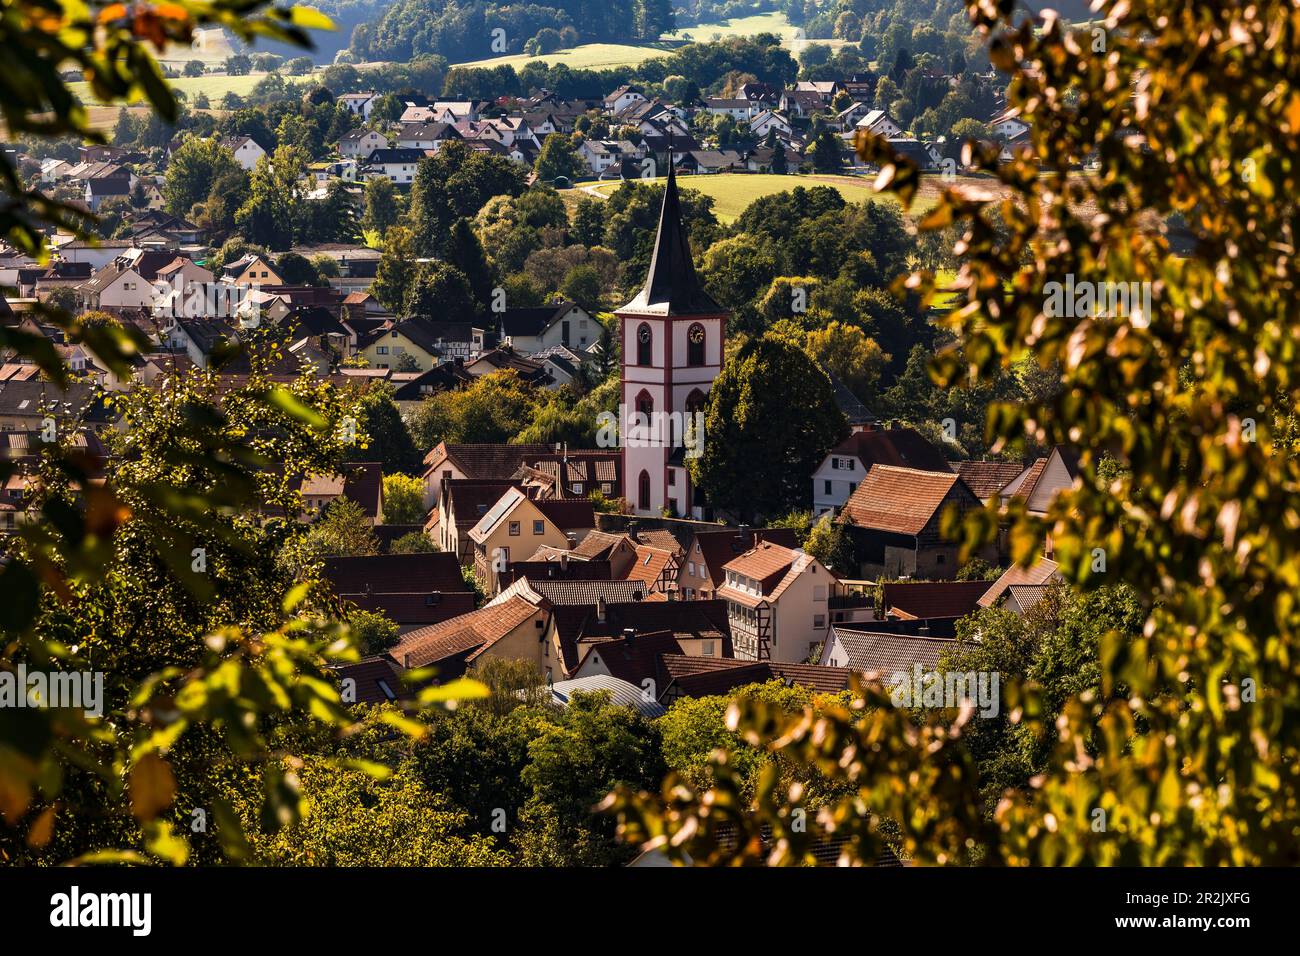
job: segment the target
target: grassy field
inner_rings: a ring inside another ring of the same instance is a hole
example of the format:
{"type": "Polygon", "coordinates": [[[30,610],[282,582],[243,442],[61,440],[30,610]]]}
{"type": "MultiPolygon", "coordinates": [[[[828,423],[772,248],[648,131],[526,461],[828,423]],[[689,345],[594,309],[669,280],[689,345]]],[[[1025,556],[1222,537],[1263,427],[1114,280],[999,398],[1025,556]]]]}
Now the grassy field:
{"type": "Polygon", "coordinates": [[[676,45],[671,43],[636,45],[592,43],[581,45],[568,50],[532,57],[525,55],[506,56],[467,62],[458,65],[470,67],[489,67],[510,66],[518,69],[531,62],[562,63],[573,69],[599,69],[638,65],[645,60],[664,55],[676,45]]]}
{"type": "MultiPolygon", "coordinates": [[[[696,190],[715,199],[714,211],[720,223],[731,224],[756,199],[802,186],[828,185],[836,188],[847,202],[859,202],[870,199],[892,202],[896,200],[889,194],[878,194],[872,189],[870,177],[822,175],[717,174],[683,177],[679,181],[682,187],[696,190]]],[[[941,182],[937,177],[923,177],[921,187],[909,213],[915,219],[934,205],[942,187],[951,184],[941,182]]],[[[620,185],[616,181],[592,186],[589,190],[577,189],[565,191],[562,195],[576,200],[589,191],[607,196],[620,185]]],[[[989,178],[957,177],[956,183],[978,183],[989,186],[989,178]]]]}
{"type": "MultiPolygon", "coordinates": [[[[759,174],[718,174],[683,177],[678,181],[682,187],[696,190],[715,199],[714,211],[720,222],[730,224],[756,199],[800,186],[827,185],[835,187],[848,202],[858,202],[875,196],[868,180],[856,177],[838,176],[791,176],[759,174]]],[[[618,187],[617,183],[600,184],[594,189],[606,195],[618,187]]]]}
{"type": "MultiPolygon", "coordinates": [[[[703,42],[735,36],[748,36],[763,32],[775,33],[782,37],[783,44],[796,54],[808,41],[803,39],[799,28],[790,23],[783,12],[770,12],[724,21],[695,25],[662,36],[660,42],[635,45],[613,44],[586,44],[567,50],[531,57],[523,54],[471,61],[459,65],[475,67],[493,67],[507,65],[518,68],[532,62],[563,63],[574,69],[598,69],[637,65],[650,58],[662,56],[686,42],[703,42]]],[[[811,41],[837,47],[847,42],[836,40],[811,41]]]]}
{"type": "MultiPolygon", "coordinates": [[[[167,81],[171,87],[184,92],[190,101],[201,92],[206,93],[214,107],[225,93],[231,91],[242,96],[250,94],[259,81],[268,74],[260,72],[256,72],[241,76],[213,75],[206,74],[199,77],[178,77],[167,81]]],[[[90,106],[93,102],[89,84],[85,82],[76,82],[68,85],[71,91],[90,106]]],[[[285,80],[301,84],[310,77],[305,76],[293,77],[285,75],[285,80]]]]}

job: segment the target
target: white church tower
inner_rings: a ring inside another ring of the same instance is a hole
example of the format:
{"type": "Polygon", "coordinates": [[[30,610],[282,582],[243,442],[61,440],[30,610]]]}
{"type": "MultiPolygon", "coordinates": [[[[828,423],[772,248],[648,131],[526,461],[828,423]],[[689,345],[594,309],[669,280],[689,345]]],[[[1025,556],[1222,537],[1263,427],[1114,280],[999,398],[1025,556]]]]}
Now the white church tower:
{"type": "Polygon", "coordinates": [[[681,517],[703,517],[705,503],[691,486],[686,462],[707,447],[708,433],[693,426],[695,413],[703,413],[704,399],[721,368],[728,313],[704,289],[694,269],[681,209],[671,161],[653,255],[645,283],[639,294],[618,311],[622,351],[622,458],[625,495],[634,512],[645,516],[666,512],[681,517]]]}

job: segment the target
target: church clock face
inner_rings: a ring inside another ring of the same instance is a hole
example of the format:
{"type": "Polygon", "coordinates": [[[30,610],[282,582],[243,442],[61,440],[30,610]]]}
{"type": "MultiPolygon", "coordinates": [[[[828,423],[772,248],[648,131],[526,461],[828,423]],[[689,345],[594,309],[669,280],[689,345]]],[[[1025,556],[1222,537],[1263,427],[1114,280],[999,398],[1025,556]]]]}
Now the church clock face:
{"type": "Polygon", "coordinates": [[[705,333],[702,326],[696,325],[691,328],[689,334],[690,341],[695,344],[700,344],[704,341],[705,333]]]}
{"type": "Polygon", "coordinates": [[[649,327],[643,324],[638,331],[638,338],[640,342],[647,343],[650,341],[651,333],[649,327]]]}

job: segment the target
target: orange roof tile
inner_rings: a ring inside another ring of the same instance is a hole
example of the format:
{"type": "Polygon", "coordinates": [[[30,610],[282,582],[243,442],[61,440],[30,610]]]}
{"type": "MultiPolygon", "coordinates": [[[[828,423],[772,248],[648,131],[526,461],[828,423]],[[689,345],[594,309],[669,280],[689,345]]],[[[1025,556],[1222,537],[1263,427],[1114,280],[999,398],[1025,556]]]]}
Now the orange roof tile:
{"type": "Polygon", "coordinates": [[[537,607],[520,597],[513,597],[505,602],[488,606],[434,625],[409,632],[388,652],[390,657],[404,667],[421,667],[469,651],[471,658],[508,634],[538,611],[537,607]]]}
{"type": "MultiPolygon", "coordinates": [[[[931,520],[961,479],[956,473],[932,472],[877,464],[868,472],[843,508],[838,521],[860,527],[903,534],[919,534],[931,520]]],[[[963,483],[961,487],[974,496],[963,483]]]]}

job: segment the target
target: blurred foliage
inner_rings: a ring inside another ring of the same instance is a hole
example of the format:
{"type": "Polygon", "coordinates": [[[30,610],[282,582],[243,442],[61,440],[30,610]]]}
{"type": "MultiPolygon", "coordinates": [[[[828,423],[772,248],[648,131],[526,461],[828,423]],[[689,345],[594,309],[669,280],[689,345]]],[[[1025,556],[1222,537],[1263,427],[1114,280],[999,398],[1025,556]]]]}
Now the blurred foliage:
{"type": "MultiPolygon", "coordinates": [[[[265,368],[282,354],[269,342],[262,352],[249,348],[250,373],[235,387],[220,386],[212,373],[168,377],[152,388],[100,398],[123,422],[105,478],[73,441],[80,422],[60,418],[29,479],[26,521],[5,542],[0,561],[0,669],[103,674],[103,712],[33,706],[0,709],[0,860],[30,863],[240,861],[251,855],[246,828],[269,834],[301,817],[300,760],[279,746],[298,726],[341,735],[353,725],[326,664],[356,656],[350,634],[311,577],[296,582],[274,555],[299,532],[297,480],[341,461],[344,397],[308,374],[288,385],[271,384],[265,368]]],[[[257,0],[177,0],[167,4],[8,0],[0,8],[0,44],[11,67],[0,76],[0,113],[10,134],[102,140],[66,80],[81,72],[97,100],[108,105],[142,99],[166,122],[175,120],[178,106],[149,47],[189,43],[198,26],[222,26],[244,42],[259,37],[307,46],[307,29],[331,26],[313,9],[271,7],[257,0]]],[[[56,226],[86,238],[94,223],[82,213],[25,188],[8,155],[0,156],[0,233],[20,252],[47,259],[46,233],[56,226]]],[[[52,309],[41,317],[62,327],[118,377],[129,377],[132,358],[149,344],[119,323],[81,322],[52,309]]],[[[48,338],[35,333],[0,327],[0,347],[33,362],[57,385],[69,374],[48,338]]],[[[426,706],[475,690],[465,683],[420,694],[426,706]]],[[[387,721],[409,735],[422,733],[420,725],[397,715],[387,721]]],[[[8,479],[16,465],[4,462],[0,479],[8,479]]]]}
{"type": "MultiPolygon", "coordinates": [[[[727,721],[743,740],[852,785],[852,794],[819,811],[822,825],[848,835],[854,861],[874,861],[884,821],[896,823],[903,851],[920,863],[1091,864],[1294,864],[1300,861],[1300,716],[1297,712],[1299,535],[1294,410],[1298,403],[1295,230],[1300,124],[1300,10],[1280,0],[1244,5],[1192,0],[1102,0],[1095,29],[1074,30],[1051,15],[1015,25],[1007,0],[970,0],[969,16],[988,37],[991,62],[1012,76],[1007,102],[1032,127],[1028,145],[1001,164],[994,147],[968,143],[966,156],[1006,190],[950,186],[920,224],[924,230],[959,227],[957,289],[964,302],[945,321],[957,337],[930,368],[940,385],[987,385],[1026,357],[1061,370],[1061,389],[1023,404],[993,404],[985,427],[991,443],[1077,444],[1082,450],[1080,481],[1040,518],[1013,509],[1009,544],[1017,562],[1030,563],[1050,532],[1063,577],[1083,593],[1122,582],[1132,589],[1140,625],[1132,634],[1112,627],[1098,637],[1097,686],[1048,701],[1041,675],[1008,676],[1001,703],[1013,725],[1046,752],[1028,787],[1005,790],[987,814],[968,713],[928,713],[917,721],[869,686],[851,706],[789,716],[756,702],[732,705],[727,721]],[[1120,314],[1048,314],[1048,282],[1150,283],[1152,308],[1120,314]],[[1180,214],[1196,241],[1190,257],[1172,256],[1163,223],[1180,214]]],[[[621,790],[609,799],[626,839],[707,863],[759,856],[759,840],[741,838],[737,852],[719,849],[719,824],[737,827],[743,838],[772,827],[771,862],[798,862],[809,835],[789,825],[804,793],[771,777],[750,800],[724,751],[707,789],[670,778],[657,795],[621,790]]],[[[875,137],[859,136],[858,153],[881,168],[878,184],[912,201],[921,173],[875,137]]],[[[969,553],[995,535],[1000,516],[991,508],[945,524],[969,553]]],[[[917,273],[904,286],[928,302],[934,278],[917,273]]]]}

